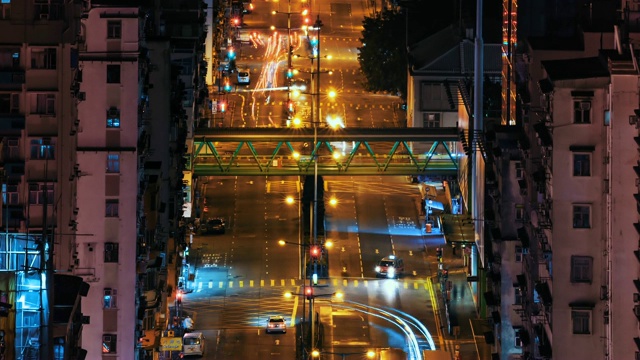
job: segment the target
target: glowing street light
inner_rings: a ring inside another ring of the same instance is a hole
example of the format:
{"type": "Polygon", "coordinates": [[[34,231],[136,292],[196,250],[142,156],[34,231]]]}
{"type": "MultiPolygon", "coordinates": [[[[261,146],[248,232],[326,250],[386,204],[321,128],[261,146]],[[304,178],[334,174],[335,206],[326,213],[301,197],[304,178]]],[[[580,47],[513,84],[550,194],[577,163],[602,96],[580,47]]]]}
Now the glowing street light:
{"type": "Polygon", "coordinates": [[[333,197],[329,200],[329,204],[334,207],[338,204],[338,202],[337,198],[333,197]]]}

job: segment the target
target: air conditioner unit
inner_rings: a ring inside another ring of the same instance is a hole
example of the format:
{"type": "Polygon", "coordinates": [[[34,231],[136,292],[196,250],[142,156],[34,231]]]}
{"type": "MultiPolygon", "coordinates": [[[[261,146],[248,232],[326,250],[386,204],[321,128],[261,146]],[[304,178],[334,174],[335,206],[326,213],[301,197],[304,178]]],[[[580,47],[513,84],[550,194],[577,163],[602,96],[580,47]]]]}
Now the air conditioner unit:
{"type": "Polygon", "coordinates": [[[42,13],[39,15],[39,19],[42,20],[49,20],[49,14],[47,13],[42,13]]]}
{"type": "Polygon", "coordinates": [[[635,305],[634,308],[634,314],[638,317],[640,317],[640,305],[635,305]]]}

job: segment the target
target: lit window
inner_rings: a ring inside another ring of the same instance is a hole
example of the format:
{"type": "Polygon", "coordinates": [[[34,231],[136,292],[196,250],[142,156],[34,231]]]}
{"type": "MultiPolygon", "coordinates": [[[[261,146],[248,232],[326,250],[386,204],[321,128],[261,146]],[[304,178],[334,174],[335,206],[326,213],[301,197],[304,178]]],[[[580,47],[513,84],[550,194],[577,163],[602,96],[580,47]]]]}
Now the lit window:
{"type": "Polygon", "coordinates": [[[115,199],[107,199],[105,203],[105,208],[106,210],[105,217],[118,217],[119,215],[119,200],[115,199]]]}
{"type": "Polygon", "coordinates": [[[591,123],[591,115],[590,117],[591,109],[591,101],[574,101],[574,123],[579,124],[587,124],[591,123]]]}
{"type": "Polygon", "coordinates": [[[113,107],[107,110],[107,120],[106,124],[107,128],[120,128],[120,110],[114,107],[113,107]]]}
{"type": "Polygon", "coordinates": [[[107,173],[119,173],[120,171],[120,159],[118,154],[108,154],[107,157],[107,173]]]}
{"type": "Polygon", "coordinates": [[[121,72],[121,68],[120,65],[107,65],[107,83],[115,84],[120,83],[121,72]]]}
{"type": "Polygon", "coordinates": [[[120,39],[121,37],[121,28],[122,26],[121,21],[117,20],[118,21],[114,20],[115,21],[108,21],[107,24],[107,38],[110,39],[120,39]]]}
{"type": "Polygon", "coordinates": [[[573,205],[573,228],[590,228],[590,206],[586,205],[573,205]]]}
{"type": "Polygon", "coordinates": [[[591,310],[581,310],[575,309],[571,311],[572,322],[572,326],[573,334],[590,334],[590,326],[591,310]]]}
{"type": "Polygon", "coordinates": [[[578,153],[573,153],[573,176],[591,176],[590,169],[590,154],[578,153]]]}
{"type": "Polygon", "coordinates": [[[115,289],[109,288],[105,288],[103,294],[103,308],[106,309],[116,309],[117,307],[117,290],[115,289]]]}
{"type": "Polygon", "coordinates": [[[107,263],[117,263],[119,259],[119,248],[118,243],[108,242],[106,244],[105,242],[104,255],[104,262],[107,263]]]}
{"type": "Polygon", "coordinates": [[[102,338],[102,353],[114,354],[117,353],[117,347],[116,349],[117,343],[117,335],[113,334],[104,334],[102,338]]]}
{"type": "Polygon", "coordinates": [[[43,138],[41,139],[31,139],[31,159],[34,160],[55,159],[55,146],[51,140],[52,139],[48,139],[43,138]]]}
{"type": "Polygon", "coordinates": [[[423,114],[423,127],[426,128],[436,128],[441,127],[440,117],[440,113],[427,113],[423,114]]]}
{"type": "Polygon", "coordinates": [[[589,256],[577,256],[573,255],[575,256],[571,256],[571,273],[570,275],[572,283],[591,283],[593,274],[593,258],[589,256]]]}

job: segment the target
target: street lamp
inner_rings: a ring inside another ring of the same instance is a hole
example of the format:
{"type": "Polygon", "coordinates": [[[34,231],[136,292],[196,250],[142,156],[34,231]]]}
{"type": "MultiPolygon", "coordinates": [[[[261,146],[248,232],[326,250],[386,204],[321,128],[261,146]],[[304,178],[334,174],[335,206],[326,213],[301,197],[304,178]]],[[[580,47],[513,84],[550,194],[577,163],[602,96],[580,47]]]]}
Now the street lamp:
{"type": "Polygon", "coordinates": [[[336,352],[330,352],[320,351],[316,349],[315,349],[311,352],[311,356],[314,358],[319,358],[320,356],[324,354],[331,355],[337,355],[341,356],[342,360],[345,360],[347,356],[356,355],[366,355],[367,358],[372,359],[376,356],[376,352],[372,350],[369,350],[365,352],[350,352],[346,353],[336,352]]]}

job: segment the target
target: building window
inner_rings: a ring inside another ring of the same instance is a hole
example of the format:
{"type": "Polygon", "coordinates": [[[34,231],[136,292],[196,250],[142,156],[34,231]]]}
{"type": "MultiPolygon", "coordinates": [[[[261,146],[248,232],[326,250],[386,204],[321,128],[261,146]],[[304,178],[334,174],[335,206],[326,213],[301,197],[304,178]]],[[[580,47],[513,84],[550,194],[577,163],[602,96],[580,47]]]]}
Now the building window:
{"type": "Polygon", "coordinates": [[[586,205],[573,205],[573,228],[590,228],[590,206],[586,205]]]}
{"type": "Polygon", "coordinates": [[[3,184],[2,186],[3,190],[3,204],[8,205],[18,205],[19,203],[19,198],[18,185],[3,184]]]}
{"type": "Polygon", "coordinates": [[[120,161],[119,154],[108,154],[107,157],[107,173],[119,173],[120,171],[120,161]]]}
{"type": "Polygon", "coordinates": [[[574,100],[574,123],[579,124],[587,124],[591,123],[591,101],[578,100],[574,100]]]}
{"type": "Polygon", "coordinates": [[[437,128],[441,127],[440,118],[440,114],[438,113],[425,113],[427,114],[423,114],[423,127],[426,128],[437,128]]]}
{"type": "Polygon", "coordinates": [[[102,337],[102,353],[112,354],[116,354],[117,352],[117,347],[116,349],[117,343],[117,335],[113,334],[104,334],[102,337]]]}
{"type": "Polygon", "coordinates": [[[515,207],[515,217],[516,221],[522,222],[524,219],[524,205],[520,204],[517,204],[515,207]]]}
{"type": "Polygon", "coordinates": [[[56,48],[46,48],[42,49],[31,49],[31,69],[49,69],[51,70],[56,69],[56,59],[57,61],[56,52],[57,54],[56,48]]]}
{"type": "Polygon", "coordinates": [[[107,65],[107,83],[114,84],[120,83],[121,69],[120,65],[107,65]]]}
{"type": "Polygon", "coordinates": [[[514,335],[515,345],[517,348],[521,348],[523,345],[521,332],[524,330],[521,328],[514,328],[514,335]]]}
{"type": "Polygon", "coordinates": [[[522,289],[518,286],[516,287],[514,287],[514,291],[515,295],[514,305],[521,305],[524,303],[522,302],[523,298],[522,289]]]}
{"type": "Polygon", "coordinates": [[[55,115],[55,103],[56,99],[55,94],[34,94],[35,96],[31,98],[31,114],[51,115],[55,115]]]}
{"type": "Polygon", "coordinates": [[[31,157],[32,161],[33,160],[55,159],[55,144],[52,143],[51,139],[41,138],[43,139],[32,139],[30,143],[31,145],[30,151],[31,157]]]}
{"type": "Polygon", "coordinates": [[[34,205],[45,205],[45,201],[48,205],[52,205],[54,201],[54,184],[29,184],[29,204],[34,205]]]}
{"type": "Polygon", "coordinates": [[[106,244],[105,242],[104,257],[104,262],[107,263],[117,263],[119,259],[118,252],[119,254],[119,248],[118,243],[108,242],[106,244]]]}
{"type": "Polygon", "coordinates": [[[117,199],[107,199],[105,202],[105,208],[106,210],[105,217],[118,217],[119,215],[119,200],[117,199]]]}
{"type": "Polygon", "coordinates": [[[2,153],[6,160],[19,159],[20,156],[19,141],[17,138],[9,138],[5,140],[5,146],[2,153]]]}
{"type": "Polygon", "coordinates": [[[64,11],[64,0],[34,0],[35,20],[56,20],[63,19],[64,11]]]}
{"type": "Polygon", "coordinates": [[[116,309],[117,307],[117,290],[115,289],[109,288],[105,288],[103,292],[103,309],[116,309]]]}
{"type": "Polygon", "coordinates": [[[15,70],[20,69],[20,48],[0,48],[0,69],[7,69],[5,70],[13,69],[15,70]]]}
{"type": "Polygon", "coordinates": [[[107,123],[106,121],[107,128],[120,128],[120,110],[114,107],[112,107],[107,110],[107,123]]]}
{"type": "Polygon", "coordinates": [[[16,93],[5,93],[0,95],[0,113],[9,114],[14,114],[19,113],[20,109],[20,94],[16,93]]]}
{"type": "Polygon", "coordinates": [[[589,256],[577,256],[573,255],[575,256],[571,256],[571,283],[591,283],[592,281],[593,258],[589,256]]]}
{"type": "Polygon", "coordinates": [[[590,334],[590,326],[591,310],[579,310],[575,309],[571,311],[572,323],[573,334],[590,334]]]}
{"type": "Polygon", "coordinates": [[[578,153],[573,153],[573,176],[591,176],[590,171],[590,154],[578,153]]]}
{"type": "Polygon", "coordinates": [[[11,15],[11,0],[1,0],[0,3],[0,20],[6,20],[10,19],[11,15]]]}
{"type": "Polygon", "coordinates": [[[515,249],[515,261],[518,262],[522,262],[523,256],[523,247],[521,246],[516,246],[515,249]]]}
{"type": "Polygon", "coordinates": [[[120,39],[121,37],[121,21],[117,20],[118,21],[114,20],[115,21],[108,21],[107,24],[107,38],[110,39],[120,39]]]}

